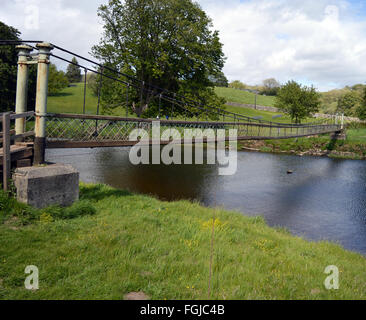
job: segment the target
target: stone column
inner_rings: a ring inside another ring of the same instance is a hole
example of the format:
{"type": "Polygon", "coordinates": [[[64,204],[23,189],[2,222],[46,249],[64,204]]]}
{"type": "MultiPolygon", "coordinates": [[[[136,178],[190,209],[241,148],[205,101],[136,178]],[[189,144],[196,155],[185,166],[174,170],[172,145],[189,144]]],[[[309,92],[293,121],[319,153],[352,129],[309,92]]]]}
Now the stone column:
{"type": "MultiPolygon", "coordinates": [[[[34,49],[27,45],[20,45],[16,47],[19,51],[18,56],[18,69],[17,78],[16,101],[16,107],[15,111],[17,114],[27,112],[27,105],[28,83],[28,70],[29,66],[28,63],[28,59],[30,56],[30,52],[34,49]]],[[[16,119],[15,124],[16,135],[23,134],[25,131],[25,117],[20,119],[16,119]]]]}
{"type": "Polygon", "coordinates": [[[36,117],[35,132],[34,155],[34,164],[37,165],[43,164],[45,161],[46,128],[46,126],[47,103],[48,87],[49,59],[50,53],[53,48],[49,43],[40,43],[36,45],[39,50],[38,61],[37,87],[36,100],[36,117]]]}

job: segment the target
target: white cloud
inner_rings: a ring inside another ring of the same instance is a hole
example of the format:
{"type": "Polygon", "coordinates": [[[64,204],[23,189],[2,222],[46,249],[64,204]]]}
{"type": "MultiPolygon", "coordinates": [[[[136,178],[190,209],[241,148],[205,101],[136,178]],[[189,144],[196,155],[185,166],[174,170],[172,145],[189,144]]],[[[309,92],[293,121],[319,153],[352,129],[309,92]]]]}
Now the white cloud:
{"type": "MultiPolygon", "coordinates": [[[[89,53],[92,46],[98,43],[102,33],[102,25],[100,20],[97,15],[97,7],[106,1],[95,1],[85,0],[81,1],[59,0],[14,0],[2,0],[2,9],[0,12],[0,21],[17,28],[21,33],[22,39],[29,40],[40,40],[50,42],[82,55],[90,58],[89,53]],[[38,13],[33,16],[39,20],[31,24],[33,18],[30,14],[34,13],[34,8],[38,9],[38,13]],[[31,26],[37,25],[38,29],[31,26]]],[[[57,62],[59,66],[65,67],[65,63],[57,62]]],[[[64,57],[71,59],[70,56],[64,55],[64,57]]]]}
{"type": "Polygon", "coordinates": [[[366,23],[357,19],[352,11],[353,7],[345,1],[320,0],[316,2],[312,1],[283,0],[231,1],[225,5],[210,1],[203,0],[199,2],[213,20],[215,28],[219,30],[225,53],[228,58],[224,71],[230,80],[238,79],[249,84],[259,84],[264,78],[275,77],[282,82],[292,79],[308,84],[313,84],[320,89],[324,90],[356,83],[364,83],[366,79],[366,41],[366,23]]]}
{"type": "MultiPolygon", "coordinates": [[[[314,85],[323,90],[350,84],[365,82],[366,66],[366,24],[360,17],[357,11],[362,4],[343,0],[319,0],[315,1],[293,0],[248,0],[244,1],[234,0],[198,0],[202,7],[213,20],[215,28],[219,30],[225,53],[228,58],[224,71],[230,80],[238,79],[250,84],[259,84],[264,78],[275,77],[282,82],[293,79],[314,85]]],[[[0,20],[21,30],[23,39],[49,41],[78,53],[88,56],[91,47],[99,41],[102,31],[102,24],[97,15],[97,7],[108,0],[1,0],[0,20]],[[34,7],[38,8],[39,20],[32,24],[32,14],[37,17],[34,7]]]]}

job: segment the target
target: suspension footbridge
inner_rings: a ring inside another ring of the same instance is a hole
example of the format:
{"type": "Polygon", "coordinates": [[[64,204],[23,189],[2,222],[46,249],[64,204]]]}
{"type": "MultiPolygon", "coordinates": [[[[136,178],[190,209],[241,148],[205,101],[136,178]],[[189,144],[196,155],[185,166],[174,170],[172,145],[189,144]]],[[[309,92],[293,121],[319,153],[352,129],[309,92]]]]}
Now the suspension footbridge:
{"type": "MultiPolygon", "coordinates": [[[[185,144],[184,134],[186,129],[193,129],[204,134],[198,138],[208,141],[205,132],[213,132],[217,135],[218,131],[224,132],[224,140],[229,140],[229,134],[232,129],[237,130],[237,140],[255,140],[284,139],[311,136],[322,134],[340,133],[344,127],[330,118],[316,123],[298,124],[273,122],[249,117],[195,101],[187,97],[144,82],[131,76],[53,44],[37,41],[22,41],[0,40],[0,45],[11,46],[16,46],[19,53],[18,63],[17,94],[14,112],[2,117],[2,127],[3,147],[0,151],[0,157],[3,161],[3,168],[10,168],[10,158],[21,160],[22,152],[31,157],[34,164],[43,164],[45,148],[71,148],[120,147],[133,145],[142,139],[150,144],[154,144],[153,133],[154,123],[159,122],[162,129],[172,131],[171,135],[160,139],[163,144],[174,140],[179,143],[185,144]],[[51,58],[76,65],[84,71],[84,91],[83,114],[54,114],[47,112],[47,94],[49,65],[51,58]],[[120,107],[124,108],[125,116],[100,115],[101,95],[103,84],[106,80],[115,82],[125,87],[126,97],[120,107]],[[142,109],[148,109],[149,105],[141,106],[140,110],[134,107],[135,103],[128,94],[131,87],[138,89],[141,94],[149,94],[158,106],[157,118],[149,119],[139,117],[142,109]],[[98,86],[98,102],[96,115],[85,114],[86,102],[87,75],[91,73],[97,75],[99,79],[98,86]],[[38,64],[36,103],[35,108],[29,107],[27,101],[28,68],[33,64],[38,64]],[[131,142],[130,135],[135,130],[140,130],[144,134],[131,142]],[[78,57],[83,63],[74,63],[69,56],[78,57]],[[10,120],[15,120],[15,126],[11,125],[10,120]],[[12,132],[15,137],[10,138],[12,132]]],[[[218,137],[213,140],[218,142],[218,137]]]]}

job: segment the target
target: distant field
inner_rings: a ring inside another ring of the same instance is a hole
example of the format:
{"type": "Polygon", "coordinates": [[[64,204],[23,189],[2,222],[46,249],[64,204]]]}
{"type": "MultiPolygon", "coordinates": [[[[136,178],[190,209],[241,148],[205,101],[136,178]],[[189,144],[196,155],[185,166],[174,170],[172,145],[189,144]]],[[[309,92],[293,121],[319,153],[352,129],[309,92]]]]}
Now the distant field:
{"type": "MultiPolygon", "coordinates": [[[[68,113],[81,114],[83,113],[84,91],[84,83],[78,83],[70,87],[66,88],[60,93],[54,96],[49,96],[47,108],[48,112],[53,113],[68,113]]],[[[95,115],[97,112],[98,98],[93,94],[91,90],[87,88],[86,95],[86,114],[90,114],[95,115]]],[[[125,116],[125,109],[121,107],[122,108],[116,108],[112,114],[116,116],[125,116]]],[[[100,105],[100,114],[104,114],[102,108],[100,105]]]]}
{"type": "MultiPolygon", "coordinates": [[[[66,88],[60,93],[54,96],[48,96],[48,112],[53,113],[83,113],[84,90],[84,86],[81,82],[71,87],[66,88]]],[[[272,120],[272,117],[281,113],[261,111],[245,108],[227,106],[226,110],[247,116],[252,117],[262,116],[266,120],[272,120]]],[[[91,90],[87,88],[86,101],[86,114],[96,114],[97,106],[97,97],[92,94],[91,90]]],[[[228,88],[216,88],[216,91],[220,91],[226,93],[233,91],[238,91],[239,94],[248,94],[248,100],[251,94],[254,98],[254,95],[250,93],[228,88]]],[[[280,119],[276,119],[277,122],[290,122],[288,116],[280,119]]],[[[258,96],[258,104],[260,104],[262,99],[274,99],[269,97],[258,96]]],[[[116,114],[124,115],[124,110],[116,110],[116,114]]],[[[238,101],[244,103],[246,102],[240,101],[238,101]]]]}
{"type": "MultiPolygon", "coordinates": [[[[71,87],[65,88],[62,92],[57,95],[48,97],[48,112],[53,113],[74,113],[79,114],[83,113],[84,90],[84,86],[81,82],[71,87]]],[[[235,113],[250,117],[260,117],[264,120],[283,123],[290,123],[291,119],[282,113],[283,116],[279,118],[273,118],[274,116],[281,115],[280,113],[256,110],[248,108],[230,106],[226,106],[226,110],[235,113]]],[[[87,88],[86,99],[86,114],[96,114],[98,101],[97,97],[92,94],[91,90],[87,88]]],[[[223,92],[227,94],[233,91],[238,94],[249,97],[254,94],[229,88],[216,88],[216,91],[223,92]]],[[[113,114],[116,115],[124,116],[125,112],[124,108],[117,108],[113,114]]],[[[267,100],[269,101],[275,99],[271,97],[258,96],[258,104],[262,103],[261,99],[267,100]]],[[[310,119],[304,122],[314,121],[314,119],[310,119]]],[[[100,113],[102,113],[102,109],[100,109],[100,113]]],[[[174,119],[180,119],[180,117],[174,119]]],[[[246,102],[240,101],[242,103],[246,102]]]]}
{"type": "MultiPolygon", "coordinates": [[[[49,96],[48,99],[47,108],[48,112],[53,113],[83,113],[84,90],[84,86],[81,82],[72,87],[65,88],[62,92],[54,96],[49,96]]],[[[91,90],[87,89],[86,96],[86,113],[91,114],[95,114],[97,109],[97,98],[92,94],[91,90]]]]}
{"type": "MultiPolygon", "coordinates": [[[[216,94],[221,97],[225,98],[228,102],[232,102],[246,104],[255,104],[255,94],[237,89],[220,87],[216,87],[215,90],[216,94]]],[[[259,95],[257,97],[257,103],[258,105],[267,106],[274,106],[275,97],[274,99],[274,97],[259,95]]]]}
{"type": "Polygon", "coordinates": [[[242,107],[226,106],[226,111],[228,111],[250,117],[260,117],[264,120],[275,122],[287,123],[291,122],[291,119],[287,116],[280,113],[256,110],[242,107]],[[273,117],[278,115],[283,115],[282,117],[278,118],[273,118],[273,117]]]}

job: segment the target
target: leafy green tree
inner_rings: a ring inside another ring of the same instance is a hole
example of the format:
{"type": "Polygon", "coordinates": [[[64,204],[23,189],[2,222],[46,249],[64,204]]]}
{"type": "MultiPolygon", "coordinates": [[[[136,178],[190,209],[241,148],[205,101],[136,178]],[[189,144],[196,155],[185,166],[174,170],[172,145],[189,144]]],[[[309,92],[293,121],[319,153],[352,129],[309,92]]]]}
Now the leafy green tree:
{"type": "MultiPolygon", "coordinates": [[[[217,77],[222,70],[225,60],[218,32],[212,30],[212,21],[200,7],[197,3],[187,0],[110,0],[107,5],[99,6],[98,14],[104,22],[104,34],[99,44],[92,48],[93,55],[107,65],[141,80],[146,85],[139,88],[130,87],[130,100],[142,106],[148,105],[148,109],[156,109],[160,88],[189,96],[205,104],[216,105],[223,107],[224,100],[217,97],[213,89],[214,84],[210,81],[209,76],[217,77]]],[[[119,102],[123,104],[127,87],[103,78],[102,100],[104,105],[119,102]],[[115,90],[119,87],[118,94],[112,102],[110,94],[107,101],[105,92],[111,92],[110,87],[115,90]]],[[[170,103],[164,103],[163,109],[170,109],[170,103]]]]}
{"type": "Polygon", "coordinates": [[[357,117],[361,120],[366,120],[366,88],[364,88],[362,100],[361,104],[357,107],[356,112],[357,117]]]}
{"type": "MultiPolygon", "coordinates": [[[[17,60],[18,62],[17,51],[14,45],[10,45],[6,46],[0,46],[0,112],[9,111],[15,111],[16,93],[17,69],[17,60]]],[[[37,66],[32,64],[29,68],[28,93],[28,110],[34,110],[36,91],[37,66]]],[[[0,39],[13,40],[20,40],[20,32],[16,29],[7,25],[0,21],[0,39]]]]}
{"type": "Polygon", "coordinates": [[[82,77],[80,67],[76,66],[78,65],[73,65],[76,64],[78,64],[77,58],[73,57],[72,61],[74,64],[69,64],[67,68],[66,74],[67,78],[70,83],[76,83],[80,82],[82,77]]]}
{"type": "Polygon", "coordinates": [[[210,76],[209,78],[213,83],[216,87],[228,87],[229,85],[229,84],[228,80],[223,72],[219,72],[216,76],[210,76]]]}
{"type": "MultiPolygon", "coordinates": [[[[0,46],[0,111],[14,111],[16,92],[17,64],[17,52],[14,46],[0,46]]],[[[15,40],[19,40],[20,32],[16,29],[12,27],[8,26],[1,22],[0,23],[0,39],[15,40]]]]}
{"type": "Polygon", "coordinates": [[[97,83],[97,78],[98,80],[97,74],[93,73],[92,73],[88,75],[87,80],[87,84],[88,88],[92,91],[93,95],[97,96],[95,95],[99,94],[97,92],[98,88],[97,83]]]}
{"type": "Polygon", "coordinates": [[[279,89],[276,99],[275,106],[290,115],[291,119],[297,123],[301,123],[301,120],[304,119],[319,110],[320,102],[320,96],[318,92],[312,87],[303,86],[294,81],[288,81],[284,86],[279,89]]]}
{"type": "Polygon", "coordinates": [[[234,89],[238,89],[242,90],[247,88],[247,86],[239,80],[236,80],[232,81],[229,85],[229,87],[234,89]]]}
{"type": "Polygon", "coordinates": [[[67,77],[63,71],[58,71],[56,66],[54,64],[50,64],[49,70],[48,89],[48,94],[51,95],[55,95],[65,88],[69,86],[69,81],[67,77]]]}
{"type": "Polygon", "coordinates": [[[356,114],[356,110],[360,105],[361,101],[361,97],[357,91],[350,91],[344,95],[338,100],[337,111],[343,113],[347,116],[352,116],[356,114]]]}
{"type": "Polygon", "coordinates": [[[277,80],[273,78],[270,78],[263,81],[263,89],[261,90],[261,94],[264,94],[269,96],[273,96],[277,95],[278,92],[281,86],[281,85],[277,80]]]}

